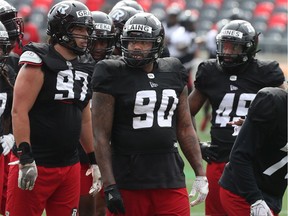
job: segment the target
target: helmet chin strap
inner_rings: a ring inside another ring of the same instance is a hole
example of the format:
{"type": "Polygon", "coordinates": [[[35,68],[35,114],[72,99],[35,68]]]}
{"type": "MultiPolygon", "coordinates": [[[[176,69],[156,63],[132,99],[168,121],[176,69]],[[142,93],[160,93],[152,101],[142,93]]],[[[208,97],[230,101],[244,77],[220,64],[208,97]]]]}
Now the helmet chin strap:
{"type": "Polygon", "coordinates": [[[78,47],[74,39],[69,38],[67,35],[63,35],[61,39],[63,40],[60,41],[59,39],[59,44],[61,44],[61,45],[75,53],[77,55],[81,55],[85,54],[86,50],[83,50],[78,47]]]}

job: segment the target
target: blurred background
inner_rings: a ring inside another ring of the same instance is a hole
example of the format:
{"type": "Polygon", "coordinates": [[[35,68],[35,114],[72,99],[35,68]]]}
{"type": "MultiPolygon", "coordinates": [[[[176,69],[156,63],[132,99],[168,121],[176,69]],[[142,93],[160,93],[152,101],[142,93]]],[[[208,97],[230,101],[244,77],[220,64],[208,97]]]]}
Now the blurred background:
{"type": "MultiPolygon", "coordinates": [[[[261,52],[257,54],[258,58],[276,60],[277,59],[287,78],[287,0],[189,0],[137,0],[144,10],[152,13],[162,21],[165,28],[166,36],[166,43],[170,51],[171,56],[180,58],[189,52],[193,55],[188,62],[195,72],[198,63],[204,59],[215,57],[215,37],[217,33],[228,20],[237,19],[244,19],[248,21],[253,25],[257,32],[261,33],[259,37],[259,48],[261,52]],[[182,32],[178,30],[180,25],[182,28],[182,32]],[[189,33],[183,34],[183,26],[185,32],[189,33]],[[193,60],[192,67],[190,60],[193,60]]],[[[25,28],[24,43],[31,41],[46,41],[47,14],[51,6],[62,0],[6,0],[18,10],[18,15],[23,17],[25,21],[25,28]]],[[[104,12],[109,13],[114,5],[119,1],[116,0],[80,0],[85,3],[91,11],[99,10],[104,12]]]]}

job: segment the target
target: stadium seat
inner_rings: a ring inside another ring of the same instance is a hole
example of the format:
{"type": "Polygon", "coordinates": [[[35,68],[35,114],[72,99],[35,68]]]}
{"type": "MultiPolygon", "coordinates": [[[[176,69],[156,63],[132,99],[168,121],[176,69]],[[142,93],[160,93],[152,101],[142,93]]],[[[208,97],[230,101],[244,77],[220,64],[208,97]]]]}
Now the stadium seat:
{"type": "Polygon", "coordinates": [[[268,26],[271,27],[279,25],[287,25],[287,13],[273,13],[270,17],[268,21],[268,26]]]}
{"type": "Polygon", "coordinates": [[[249,0],[243,0],[245,1],[241,2],[240,6],[238,7],[244,11],[252,11],[254,10],[256,6],[256,2],[249,0]]]}
{"type": "Polygon", "coordinates": [[[274,4],[272,2],[264,1],[265,2],[261,2],[257,3],[257,4],[254,10],[254,15],[256,15],[267,14],[267,15],[271,14],[274,8],[274,4]]]}
{"type": "Polygon", "coordinates": [[[188,1],[187,4],[187,9],[195,9],[199,11],[203,5],[203,1],[201,0],[194,0],[192,1],[188,1]]]}

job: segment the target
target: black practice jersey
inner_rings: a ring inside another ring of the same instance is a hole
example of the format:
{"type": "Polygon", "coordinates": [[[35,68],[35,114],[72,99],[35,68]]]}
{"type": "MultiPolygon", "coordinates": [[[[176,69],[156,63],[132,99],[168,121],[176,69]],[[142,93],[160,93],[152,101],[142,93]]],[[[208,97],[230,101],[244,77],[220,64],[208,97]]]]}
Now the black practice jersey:
{"type": "Polygon", "coordinates": [[[37,165],[49,166],[53,167],[70,165],[79,161],[77,147],[79,143],[82,117],[82,111],[87,105],[91,97],[91,90],[90,83],[93,70],[93,65],[88,63],[86,58],[75,58],[74,60],[68,61],[61,56],[58,52],[56,52],[52,45],[31,43],[24,47],[23,53],[20,58],[20,63],[25,63],[29,64],[40,65],[44,75],[44,83],[34,104],[29,113],[31,132],[30,136],[33,155],[37,165]]]}
{"type": "Polygon", "coordinates": [[[118,60],[104,60],[97,63],[95,67],[92,82],[92,86],[94,91],[105,93],[114,96],[115,100],[115,107],[111,141],[114,173],[117,183],[120,188],[133,189],[158,188],[173,188],[185,187],[185,179],[183,171],[183,162],[177,150],[176,123],[175,114],[180,95],[187,82],[188,74],[183,66],[177,58],[162,58],[157,60],[152,73],[147,73],[138,68],[132,68],[127,66],[122,59],[118,60]]]}
{"type": "Polygon", "coordinates": [[[220,185],[236,194],[242,196],[251,204],[260,199],[264,199],[270,208],[277,213],[281,212],[282,198],[287,186],[287,154],[288,150],[287,135],[287,96],[288,92],[279,88],[263,88],[257,95],[248,111],[248,115],[231,151],[230,162],[226,165],[225,170],[220,181],[220,185]]]}
{"type": "Polygon", "coordinates": [[[4,71],[0,72],[0,136],[4,134],[7,134],[12,132],[11,121],[12,98],[13,98],[13,87],[15,80],[15,75],[16,77],[14,70],[8,65],[6,65],[3,70],[5,70],[5,73],[4,71]]]}
{"type": "Polygon", "coordinates": [[[19,61],[19,55],[13,52],[11,52],[10,51],[9,56],[7,60],[7,66],[8,64],[11,68],[12,67],[16,74],[18,74],[20,67],[19,63],[18,65],[19,61]]]}
{"type": "Polygon", "coordinates": [[[207,96],[212,107],[211,132],[210,130],[212,144],[219,146],[219,162],[227,162],[233,144],[237,136],[232,136],[234,131],[233,127],[227,124],[228,122],[233,121],[246,116],[250,104],[259,90],[265,87],[279,87],[285,80],[284,75],[277,62],[273,61],[262,61],[255,59],[247,66],[246,70],[240,73],[224,73],[218,66],[216,60],[209,60],[200,64],[196,75],[195,86],[200,92],[207,96]]]}

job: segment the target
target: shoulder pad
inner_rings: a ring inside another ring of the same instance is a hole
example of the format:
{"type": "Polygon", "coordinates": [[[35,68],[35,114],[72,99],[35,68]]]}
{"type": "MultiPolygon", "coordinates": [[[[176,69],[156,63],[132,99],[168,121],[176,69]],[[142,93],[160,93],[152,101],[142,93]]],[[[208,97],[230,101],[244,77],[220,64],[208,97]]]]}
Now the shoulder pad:
{"type": "Polygon", "coordinates": [[[26,51],[20,56],[19,63],[19,64],[23,64],[25,63],[33,65],[41,65],[43,64],[42,59],[34,52],[30,51],[26,51]]]}

